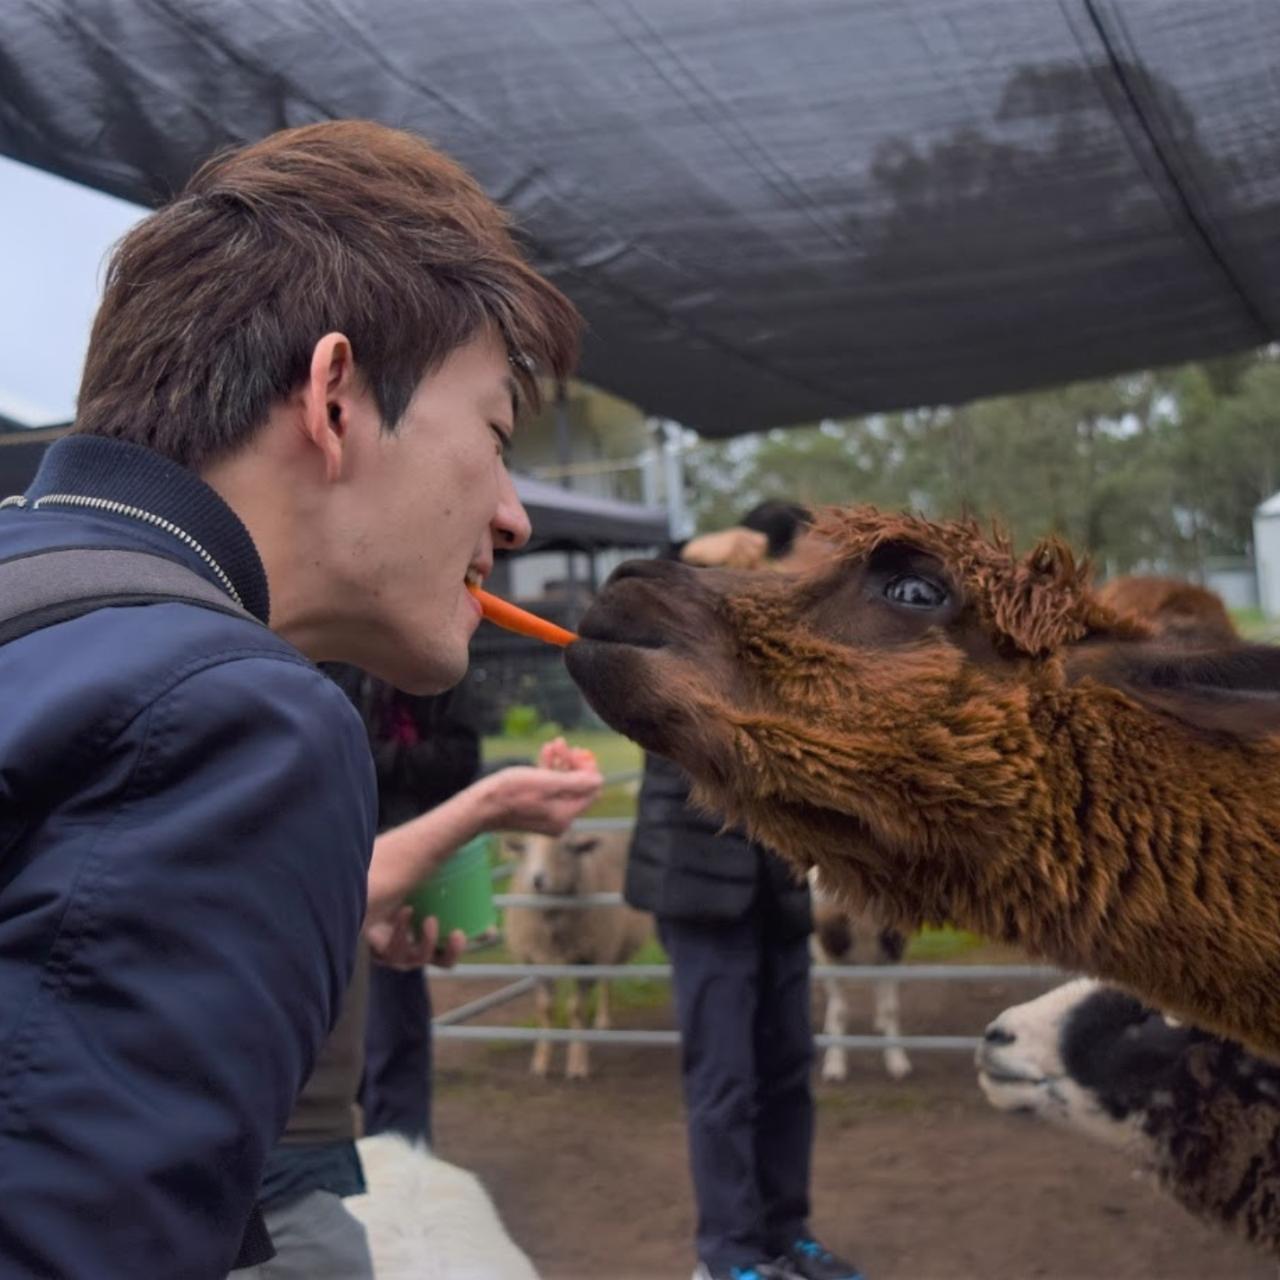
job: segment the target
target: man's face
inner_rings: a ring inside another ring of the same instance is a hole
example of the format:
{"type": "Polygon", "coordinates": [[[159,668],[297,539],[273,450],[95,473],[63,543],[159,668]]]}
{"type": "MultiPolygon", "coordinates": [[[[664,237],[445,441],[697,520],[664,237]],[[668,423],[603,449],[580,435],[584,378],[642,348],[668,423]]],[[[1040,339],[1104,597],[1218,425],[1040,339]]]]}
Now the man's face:
{"type": "Polygon", "coordinates": [[[452,686],[466,673],[468,643],[480,619],[479,607],[465,587],[468,574],[486,576],[492,569],[495,546],[514,548],[526,543],[531,529],[505,464],[504,451],[515,425],[514,388],[505,347],[495,332],[488,330],[455,351],[421,381],[395,432],[383,432],[375,421],[357,423],[354,461],[347,505],[344,589],[352,594],[344,607],[347,659],[411,692],[433,692],[452,686]]]}

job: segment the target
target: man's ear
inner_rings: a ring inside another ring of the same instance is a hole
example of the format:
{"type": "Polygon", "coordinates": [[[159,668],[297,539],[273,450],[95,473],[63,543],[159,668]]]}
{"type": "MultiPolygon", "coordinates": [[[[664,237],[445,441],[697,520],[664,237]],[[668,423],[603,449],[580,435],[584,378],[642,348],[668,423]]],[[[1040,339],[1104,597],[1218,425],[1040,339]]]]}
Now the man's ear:
{"type": "Polygon", "coordinates": [[[326,481],[333,483],[342,474],[353,400],[357,389],[357,376],[351,344],[344,334],[333,332],[325,335],[317,342],[313,351],[307,384],[303,390],[301,428],[306,439],[321,453],[326,481]]]}

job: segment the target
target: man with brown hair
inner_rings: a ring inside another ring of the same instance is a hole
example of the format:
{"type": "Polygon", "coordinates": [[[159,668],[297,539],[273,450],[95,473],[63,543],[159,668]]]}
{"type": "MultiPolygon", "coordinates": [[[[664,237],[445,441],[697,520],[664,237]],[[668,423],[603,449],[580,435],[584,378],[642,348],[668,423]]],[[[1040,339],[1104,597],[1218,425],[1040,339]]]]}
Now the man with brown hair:
{"type": "Polygon", "coordinates": [[[114,253],[86,361],[75,433],[51,447],[32,487],[0,509],[0,671],[7,700],[0,749],[0,1264],[5,1277],[215,1277],[269,1255],[251,1214],[263,1164],[337,1015],[363,925],[389,951],[412,949],[397,902],[364,920],[375,803],[367,744],[358,716],[313,661],[349,661],[411,692],[441,691],[462,676],[479,611],[465,585],[488,574],[496,546],[519,547],[530,531],[503,460],[520,404],[537,398],[536,373],[564,377],[575,359],[578,323],[573,307],[519,257],[502,214],[463,170],[413,136],[369,123],[337,122],[287,131],[207,163],[178,198],[130,231],[114,253]],[[76,602],[48,583],[76,578],[76,602]]]}

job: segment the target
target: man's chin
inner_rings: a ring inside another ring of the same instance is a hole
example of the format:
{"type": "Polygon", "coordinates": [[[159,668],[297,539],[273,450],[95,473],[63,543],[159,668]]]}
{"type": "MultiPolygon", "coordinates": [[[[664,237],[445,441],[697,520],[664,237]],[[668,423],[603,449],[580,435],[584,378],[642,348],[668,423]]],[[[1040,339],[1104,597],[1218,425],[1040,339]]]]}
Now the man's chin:
{"type": "Polygon", "coordinates": [[[469,655],[464,643],[424,650],[418,645],[407,643],[393,652],[380,654],[357,663],[372,675],[388,683],[401,692],[417,696],[431,696],[445,692],[458,684],[467,672],[469,655]]]}

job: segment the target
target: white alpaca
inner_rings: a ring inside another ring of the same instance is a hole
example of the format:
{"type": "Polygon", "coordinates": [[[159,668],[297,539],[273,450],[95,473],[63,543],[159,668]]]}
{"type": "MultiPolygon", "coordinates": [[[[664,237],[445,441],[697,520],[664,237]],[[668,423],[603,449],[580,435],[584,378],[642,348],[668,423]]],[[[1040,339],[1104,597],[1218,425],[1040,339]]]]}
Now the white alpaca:
{"type": "MultiPolygon", "coordinates": [[[[824,891],[815,868],[809,872],[814,924],[810,948],[815,963],[828,965],[857,964],[896,965],[901,959],[908,941],[899,931],[883,927],[870,912],[850,910],[824,891]]],[[[888,978],[874,983],[874,1028],[887,1038],[901,1036],[898,981],[888,978]]],[[[848,1028],[847,979],[828,978],[823,981],[825,1002],[824,1035],[845,1036],[848,1028]]],[[[844,1081],[847,1077],[847,1049],[832,1045],[824,1051],[821,1073],[824,1081],[844,1081]]],[[[883,1049],[884,1066],[891,1077],[899,1080],[911,1073],[911,1062],[902,1047],[894,1045],[883,1049]]]]}
{"type": "Polygon", "coordinates": [[[530,1260],[509,1237],[485,1189],[472,1173],[437,1158],[423,1145],[412,1145],[398,1135],[382,1134],[361,1139],[358,1145],[369,1193],[345,1200],[345,1206],[365,1226],[377,1280],[539,1280],[530,1260]]]}

